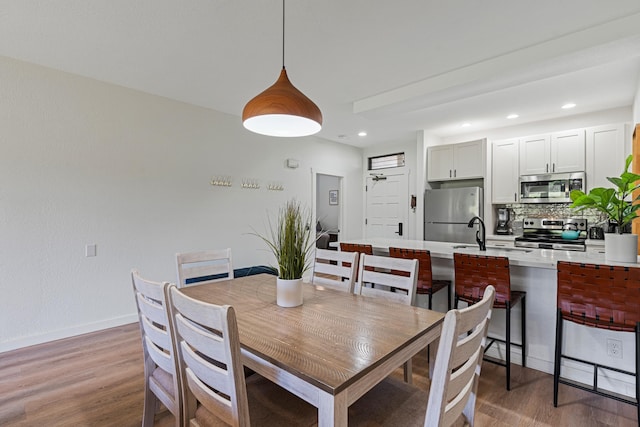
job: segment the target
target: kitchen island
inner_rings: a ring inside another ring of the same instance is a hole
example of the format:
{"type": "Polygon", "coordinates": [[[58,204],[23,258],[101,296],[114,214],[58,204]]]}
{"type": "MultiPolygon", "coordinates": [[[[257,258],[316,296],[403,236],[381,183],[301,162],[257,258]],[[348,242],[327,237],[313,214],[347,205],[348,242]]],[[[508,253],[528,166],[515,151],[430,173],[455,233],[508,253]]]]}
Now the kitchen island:
{"type": "MultiPolygon", "coordinates": [[[[455,279],[453,264],[453,252],[482,255],[501,256],[509,258],[512,290],[527,291],[527,367],[552,374],[554,361],[557,285],[557,261],[565,261],[598,264],[605,264],[604,254],[598,251],[579,252],[575,251],[487,246],[487,251],[480,251],[477,244],[377,238],[344,241],[349,243],[372,244],[375,254],[388,255],[388,247],[423,249],[431,251],[433,277],[455,279]]],[[[565,321],[563,350],[565,354],[590,360],[603,365],[614,366],[627,371],[635,371],[635,343],[633,334],[585,327],[565,321]],[[608,356],[607,340],[620,341],[623,351],[616,357],[608,356]]],[[[634,379],[621,374],[608,372],[598,378],[599,387],[629,396],[635,396],[634,379]]],[[[563,360],[562,376],[591,385],[593,375],[590,367],[576,362],[563,360]]],[[[491,336],[504,338],[504,310],[495,310],[492,316],[490,331],[491,336]]],[[[516,305],[512,310],[512,342],[520,343],[520,306],[516,305]]],[[[434,294],[434,310],[446,311],[446,295],[434,294]]],[[[521,357],[520,348],[512,348],[512,362],[520,363],[521,357]]],[[[505,347],[494,349],[495,343],[488,353],[496,357],[501,357],[505,347]]],[[[640,264],[607,263],[639,268],[640,264]]],[[[513,377],[514,387],[518,387],[518,377],[513,377]]],[[[426,301],[419,300],[418,304],[426,306],[426,301]]]]}

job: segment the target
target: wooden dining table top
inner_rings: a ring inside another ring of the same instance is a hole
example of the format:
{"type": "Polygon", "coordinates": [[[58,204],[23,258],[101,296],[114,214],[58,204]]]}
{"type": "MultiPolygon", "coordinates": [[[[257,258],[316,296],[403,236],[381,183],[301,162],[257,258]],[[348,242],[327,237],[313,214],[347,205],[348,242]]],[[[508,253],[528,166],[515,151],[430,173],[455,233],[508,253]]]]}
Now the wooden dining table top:
{"type": "Polygon", "coordinates": [[[231,305],[235,309],[242,348],[329,393],[335,395],[363,377],[393,355],[427,333],[432,334],[441,328],[444,314],[418,307],[409,306],[334,290],[304,283],[303,305],[285,309],[276,304],[276,276],[260,274],[210,284],[189,286],[181,289],[186,295],[199,300],[219,305],[231,305]]]}

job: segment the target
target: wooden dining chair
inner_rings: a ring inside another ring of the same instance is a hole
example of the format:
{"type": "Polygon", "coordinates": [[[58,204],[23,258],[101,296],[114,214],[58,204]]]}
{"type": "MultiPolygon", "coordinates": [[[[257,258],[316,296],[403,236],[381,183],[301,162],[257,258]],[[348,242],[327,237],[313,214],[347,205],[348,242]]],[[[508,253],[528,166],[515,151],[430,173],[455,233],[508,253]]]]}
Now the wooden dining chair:
{"type": "Polygon", "coordinates": [[[231,249],[210,250],[176,254],[177,272],[178,279],[177,286],[182,287],[197,284],[203,284],[216,282],[224,280],[229,280],[234,278],[231,249]]]}
{"type": "Polygon", "coordinates": [[[416,292],[418,264],[417,259],[410,259],[394,258],[382,256],[362,254],[360,258],[359,275],[360,281],[355,292],[361,295],[379,297],[409,305],[414,305],[416,292]]]}
{"type": "Polygon", "coordinates": [[[453,425],[473,425],[478,384],[495,293],[495,288],[488,286],[481,301],[464,309],[454,309],[446,312],[438,347],[434,370],[429,392],[389,376],[349,407],[349,426],[402,426],[447,427],[453,425]]]}
{"type": "Polygon", "coordinates": [[[203,302],[186,296],[174,285],[169,285],[166,290],[171,316],[171,330],[177,350],[177,358],[182,387],[185,421],[192,426],[211,426],[225,423],[232,426],[250,426],[252,418],[260,425],[307,426],[317,423],[317,409],[294,395],[261,376],[255,375],[245,380],[235,310],[229,305],[220,306],[203,302]]]}
{"type": "Polygon", "coordinates": [[[168,286],[167,282],[160,283],[147,280],[141,277],[136,269],[131,274],[139,321],[142,340],[144,367],[145,389],[142,425],[146,427],[154,425],[154,418],[160,402],[175,416],[176,426],[182,425],[182,403],[179,384],[179,378],[175,353],[175,348],[170,331],[169,320],[164,288],[168,286]]]}
{"type": "Polygon", "coordinates": [[[358,252],[346,252],[321,249],[315,249],[315,255],[312,276],[312,283],[315,285],[320,285],[334,289],[353,293],[358,263],[358,252]]]}

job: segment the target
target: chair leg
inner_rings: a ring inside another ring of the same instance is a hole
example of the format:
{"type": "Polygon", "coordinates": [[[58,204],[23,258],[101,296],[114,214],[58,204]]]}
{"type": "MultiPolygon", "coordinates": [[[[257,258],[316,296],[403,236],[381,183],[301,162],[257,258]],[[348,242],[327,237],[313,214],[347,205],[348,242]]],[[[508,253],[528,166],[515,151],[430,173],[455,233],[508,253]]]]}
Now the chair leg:
{"type": "MultiPolygon", "coordinates": [[[[562,335],[562,314],[560,309],[557,309],[556,324],[556,342],[555,346],[554,369],[554,407],[557,407],[559,386],[560,365],[561,359],[562,335]]],[[[638,363],[637,359],[635,363],[638,363]]]]}
{"type": "Polygon", "coordinates": [[[522,343],[521,347],[522,353],[522,367],[526,367],[526,342],[527,344],[526,335],[526,295],[523,295],[521,301],[521,331],[522,343]]]}
{"type": "Polygon", "coordinates": [[[506,334],[505,338],[506,344],[506,385],[507,391],[510,391],[510,387],[511,361],[510,363],[511,355],[511,306],[509,300],[506,303],[506,334]]]}

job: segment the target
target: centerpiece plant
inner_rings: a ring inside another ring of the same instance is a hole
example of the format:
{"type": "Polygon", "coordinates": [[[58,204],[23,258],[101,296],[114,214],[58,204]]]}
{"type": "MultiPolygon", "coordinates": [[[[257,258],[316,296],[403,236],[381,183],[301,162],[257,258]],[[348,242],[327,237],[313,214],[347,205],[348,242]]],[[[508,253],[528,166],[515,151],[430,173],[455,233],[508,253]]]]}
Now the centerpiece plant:
{"type": "Polygon", "coordinates": [[[264,241],[276,259],[278,272],[277,304],[282,306],[293,307],[302,304],[302,276],[311,266],[311,252],[316,240],[312,237],[311,222],[311,211],[304,207],[295,198],[287,202],[280,210],[275,222],[269,219],[269,227],[266,235],[253,233],[264,241]],[[293,283],[285,283],[285,281],[296,281],[293,283]]]}

